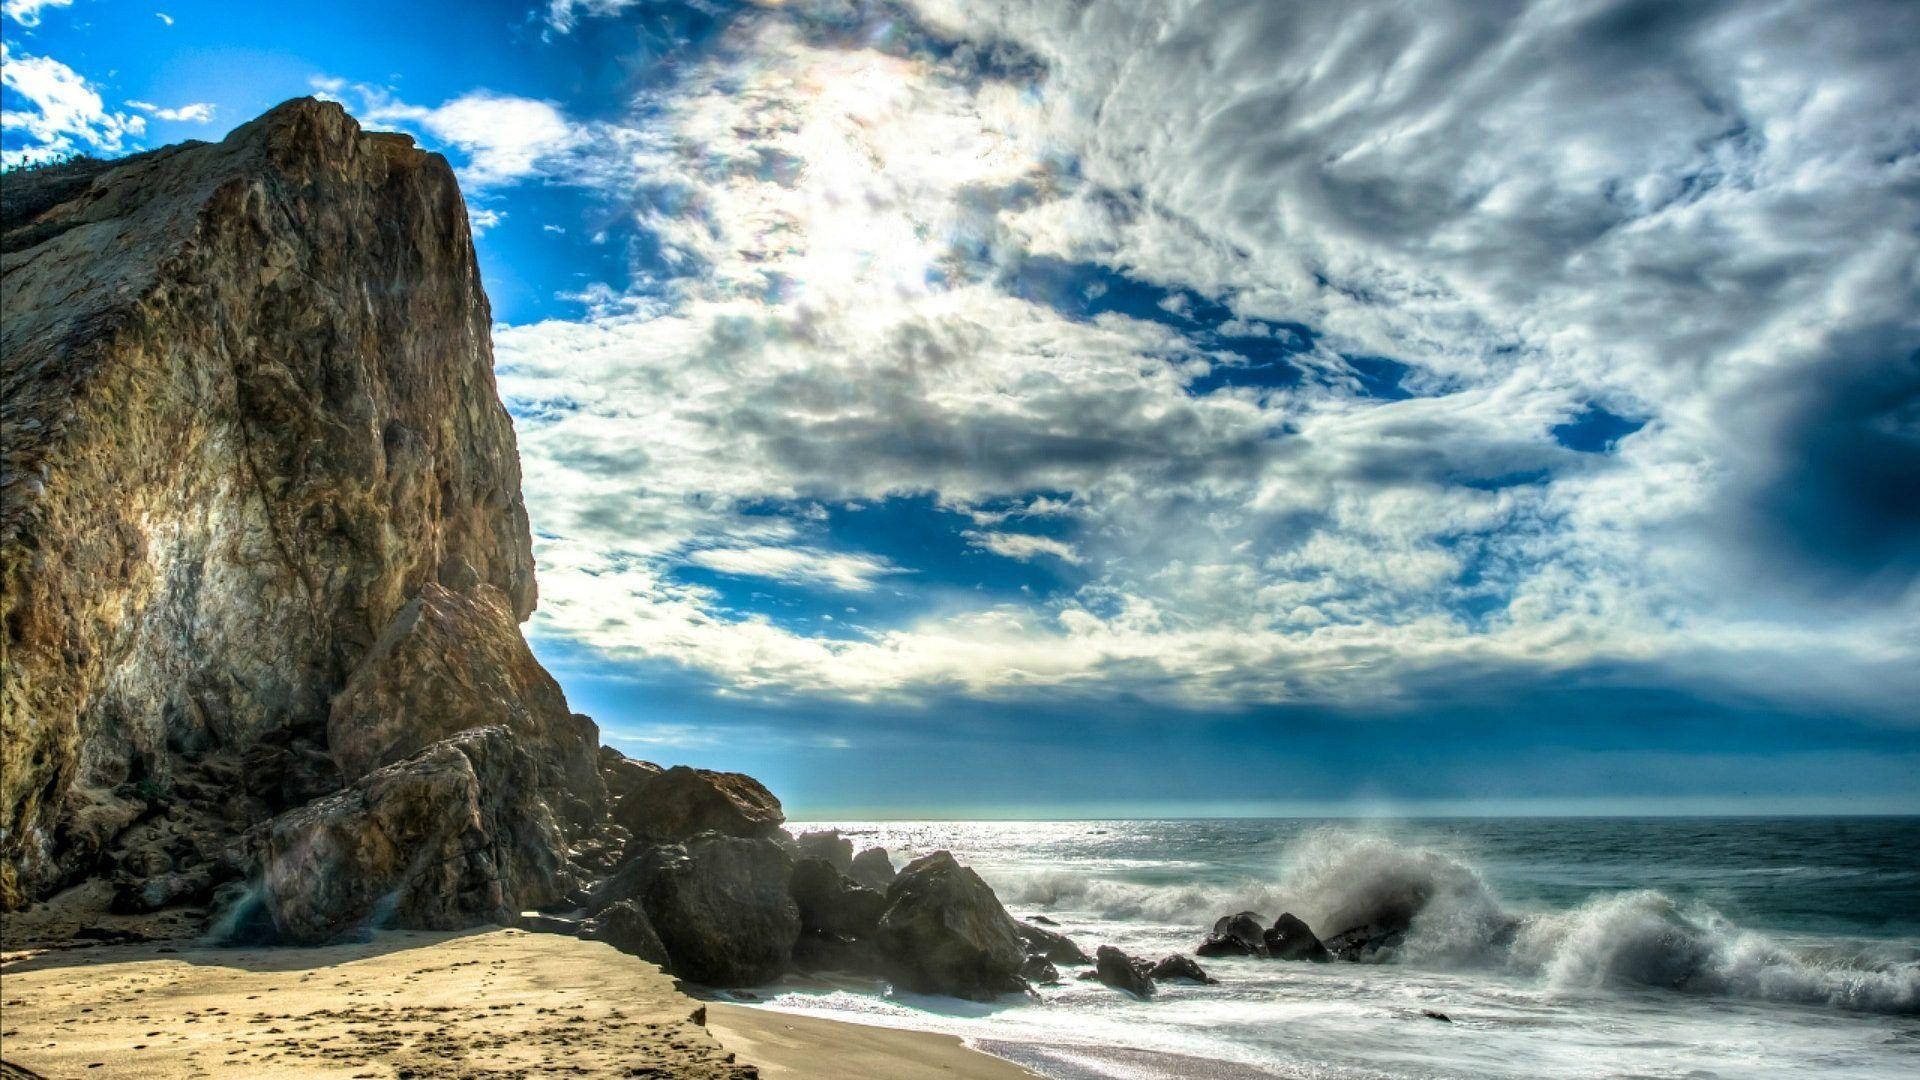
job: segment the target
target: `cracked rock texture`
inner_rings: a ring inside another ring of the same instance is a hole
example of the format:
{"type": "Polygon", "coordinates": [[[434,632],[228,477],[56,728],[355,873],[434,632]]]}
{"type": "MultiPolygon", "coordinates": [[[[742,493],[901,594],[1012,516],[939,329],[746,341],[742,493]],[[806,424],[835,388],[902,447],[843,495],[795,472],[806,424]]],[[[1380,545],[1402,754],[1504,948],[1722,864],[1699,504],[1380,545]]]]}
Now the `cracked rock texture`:
{"type": "MultiPolygon", "coordinates": [[[[339,798],[382,813],[404,778],[479,826],[421,839],[450,858],[441,872],[461,904],[507,906],[548,892],[548,869],[521,870],[521,825],[469,781],[489,776],[445,726],[411,733],[412,746],[371,739],[333,774],[323,750],[335,698],[409,604],[482,607],[516,639],[536,597],[514,435],[491,376],[490,320],[458,187],[446,162],[399,135],[365,133],[338,105],[302,99],[282,105],[216,144],[188,143],[110,162],[87,162],[8,177],[0,204],[0,442],[0,906],[12,909],[105,869],[116,842],[162,803],[236,831],[279,809],[267,798],[198,806],[169,792],[199,762],[252,757],[286,773],[303,799],[361,780],[339,798]],[[400,777],[367,769],[412,754],[400,777]],[[488,885],[476,859],[510,868],[488,885]]],[[[512,700],[456,719],[536,727],[570,713],[530,654],[512,656],[520,668],[481,688],[512,700]]],[[[581,756],[511,748],[531,769],[592,767],[592,737],[576,727],[549,740],[587,739],[581,756]]],[[[166,870],[199,889],[202,875],[177,858],[166,870]]]]}

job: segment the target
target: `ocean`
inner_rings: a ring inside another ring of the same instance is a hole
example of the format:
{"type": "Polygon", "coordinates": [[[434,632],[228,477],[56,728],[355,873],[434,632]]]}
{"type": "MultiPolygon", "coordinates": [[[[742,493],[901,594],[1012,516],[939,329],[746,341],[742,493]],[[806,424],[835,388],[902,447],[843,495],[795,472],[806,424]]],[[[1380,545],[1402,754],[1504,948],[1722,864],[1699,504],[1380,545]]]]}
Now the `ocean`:
{"type": "Polygon", "coordinates": [[[1290,910],[1324,936],[1365,921],[1367,912],[1411,894],[1430,897],[1400,950],[1385,962],[1316,964],[1240,958],[1203,960],[1219,986],[1167,982],[1145,1003],[1072,976],[1030,998],[983,1004],[886,991],[878,982],[798,980],[761,991],[755,1004],[785,1011],[945,1032],[1055,1078],[1268,1077],[1336,1078],[1761,1077],[1920,1077],[1920,818],[1774,818],[1075,821],[1071,822],[800,822],[792,831],[837,827],[859,847],[885,845],[897,862],[944,847],[982,874],[1015,917],[1047,916],[1088,951],[1108,943],[1145,958],[1194,949],[1217,916],[1249,909],[1271,920],[1290,910]]]}

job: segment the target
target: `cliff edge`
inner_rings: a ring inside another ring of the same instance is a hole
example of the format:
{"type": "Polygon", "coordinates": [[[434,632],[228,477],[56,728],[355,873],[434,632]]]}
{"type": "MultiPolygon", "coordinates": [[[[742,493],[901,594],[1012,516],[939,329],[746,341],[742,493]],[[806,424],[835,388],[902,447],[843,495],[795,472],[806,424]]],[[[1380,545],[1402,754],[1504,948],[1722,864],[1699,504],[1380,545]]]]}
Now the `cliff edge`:
{"type": "MultiPolygon", "coordinates": [[[[346,784],[326,736],[334,700],[397,619],[427,591],[477,597],[501,653],[525,653],[516,627],[535,607],[534,573],[513,428],[492,380],[489,306],[481,286],[463,202],[450,166],[403,135],[367,133],[336,103],[291,100],[215,143],[188,143],[109,162],[84,162],[6,176],[0,221],[0,813],[0,907],[12,910],[90,876],[118,877],[123,897],[187,887],[250,870],[230,844],[247,827],[346,784]]],[[[594,735],[567,714],[542,670],[545,699],[488,721],[563,729],[569,761],[548,771],[592,774],[594,735]]]]}

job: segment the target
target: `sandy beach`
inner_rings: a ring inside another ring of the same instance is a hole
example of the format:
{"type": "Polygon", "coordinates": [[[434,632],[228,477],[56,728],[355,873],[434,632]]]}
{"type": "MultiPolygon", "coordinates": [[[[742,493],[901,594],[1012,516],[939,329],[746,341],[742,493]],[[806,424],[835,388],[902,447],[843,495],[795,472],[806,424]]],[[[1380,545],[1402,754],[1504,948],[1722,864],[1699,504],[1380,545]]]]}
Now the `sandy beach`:
{"type": "Polygon", "coordinates": [[[696,1001],[655,967],[599,943],[508,929],[471,932],[385,932],[366,943],[303,949],[231,949],[160,943],[9,953],[0,971],[0,1055],[45,1077],[307,1077],[380,1078],[600,1076],[701,1078],[954,1077],[963,1080],[1031,1080],[1033,1073],[940,1035],[848,1024],[696,1001]]]}

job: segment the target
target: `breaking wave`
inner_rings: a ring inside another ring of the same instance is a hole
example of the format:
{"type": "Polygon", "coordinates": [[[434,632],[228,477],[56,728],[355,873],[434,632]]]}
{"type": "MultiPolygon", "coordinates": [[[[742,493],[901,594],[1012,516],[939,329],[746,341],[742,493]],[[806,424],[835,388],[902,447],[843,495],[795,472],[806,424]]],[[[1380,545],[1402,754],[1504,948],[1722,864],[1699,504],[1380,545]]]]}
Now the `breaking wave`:
{"type": "Polygon", "coordinates": [[[1270,917],[1292,910],[1326,937],[1360,926],[1404,928],[1404,935],[1374,957],[1379,962],[1448,967],[1496,967],[1567,991],[1646,988],[1894,1014],[1920,1014],[1920,959],[1911,950],[1887,947],[1809,948],[1787,945],[1762,933],[1741,929],[1704,905],[1685,905],[1652,890],[1597,895],[1573,910],[1545,913],[1514,912],[1505,908],[1478,870],[1456,855],[1375,834],[1330,828],[1310,833],[1287,850],[1272,881],[1152,885],[1111,880],[1094,873],[1058,869],[1011,875],[994,883],[1010,905],[1084,912],[1106,920],[1205,927],[1221,914],[1248,909],[1270,917]]]}

